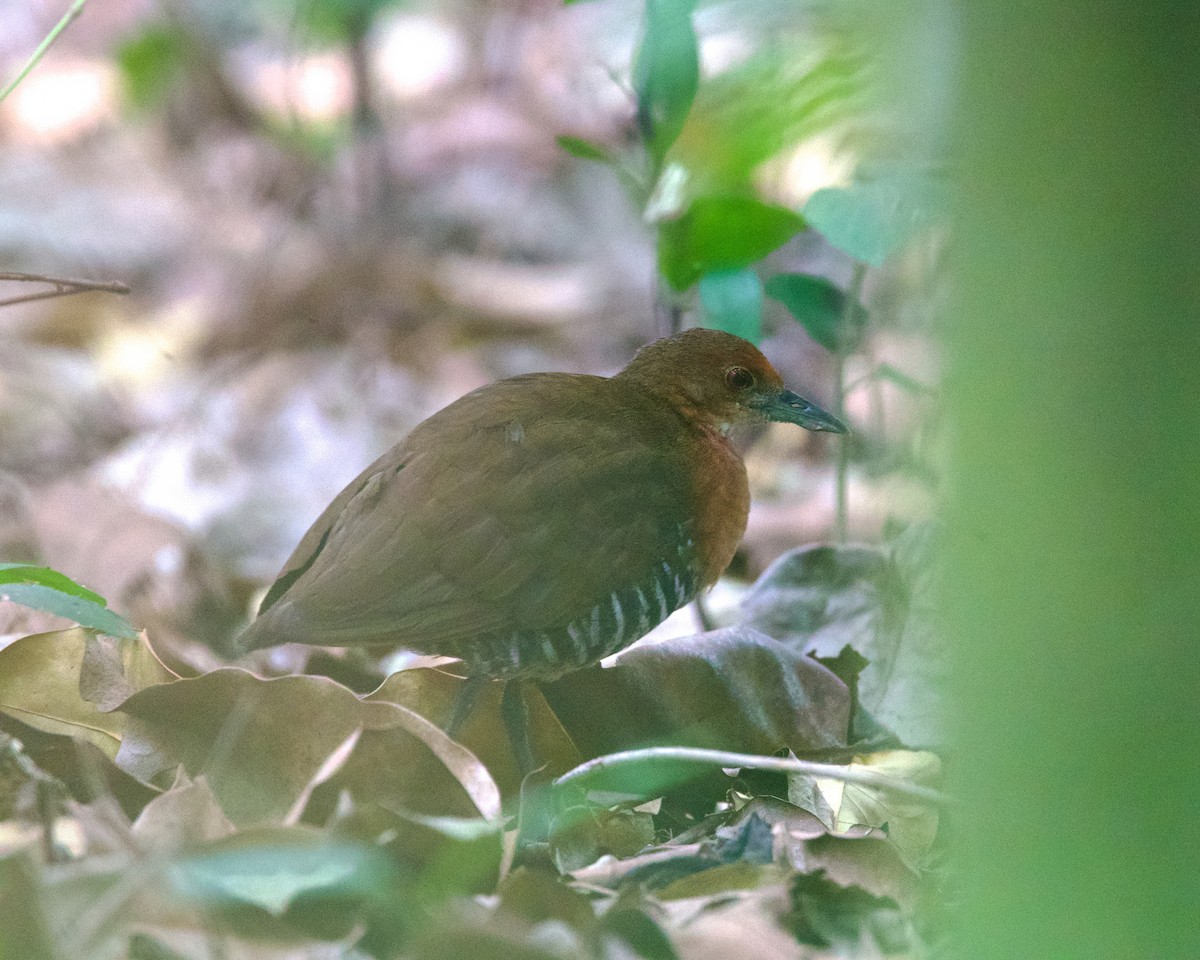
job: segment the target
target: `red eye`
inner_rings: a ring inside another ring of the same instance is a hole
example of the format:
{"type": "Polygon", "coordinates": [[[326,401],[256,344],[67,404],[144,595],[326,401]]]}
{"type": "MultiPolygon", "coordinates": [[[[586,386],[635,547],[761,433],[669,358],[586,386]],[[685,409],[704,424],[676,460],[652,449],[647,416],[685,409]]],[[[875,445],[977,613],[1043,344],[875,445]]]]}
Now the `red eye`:
{"type": "Polygon", "coordinates": [[[725,382],[730,389],[737,390],[743,390],[753,386],[755,382],[753,374],[748,370],[742,367],[732,367],[725,372],[725,382]]]}

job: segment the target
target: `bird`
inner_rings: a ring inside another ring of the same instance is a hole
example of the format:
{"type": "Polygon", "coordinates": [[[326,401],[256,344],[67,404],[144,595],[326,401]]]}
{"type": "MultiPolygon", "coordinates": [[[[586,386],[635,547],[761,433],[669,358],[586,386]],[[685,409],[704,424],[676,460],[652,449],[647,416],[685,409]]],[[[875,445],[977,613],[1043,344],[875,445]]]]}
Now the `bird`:
{"type": "Polygon", "coordinates": [[[236,642],[240,653],[290,642],[323,646],[387,645],[460,659],[467,682],[447,730],[457,730],[482,682],[552,680],[623,650],[713,584],[728,566],[746,528],[750,499],[746,469],[728,434],[741,424],[787,422],[813,431],[848,432],[841,420],[785,387],[781,376],[754,344],[722,331],[694,328],[647,344],[613,377],[539,372],[503,379],[469,393],[432,415],[352,480],[310,527],[264,596],[258,614],[236,642]]]}

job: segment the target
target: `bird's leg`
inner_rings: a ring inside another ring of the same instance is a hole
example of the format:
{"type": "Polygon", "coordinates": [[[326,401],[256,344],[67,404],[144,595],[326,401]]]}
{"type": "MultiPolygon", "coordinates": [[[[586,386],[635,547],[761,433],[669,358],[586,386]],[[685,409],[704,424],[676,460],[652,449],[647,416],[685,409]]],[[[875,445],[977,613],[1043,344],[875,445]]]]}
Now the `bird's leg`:
{"type": "Polygon", "coordinates": [[[450,721],[444,731],[452,738],[456,737],[463,724],[471,712],[475,705],[486,681],[484,676],[468,676],[456,697],[450,721]]]}
{"type": "Polygon", "coordinates": [[[502,698],[501,709],[502,719],[517,762],[519,775],[522,781],[536,768],[530,737],[530,719],[528,707],[524,695],[524,683],[517,679],[511,679],[506,685],[502,698]]]}

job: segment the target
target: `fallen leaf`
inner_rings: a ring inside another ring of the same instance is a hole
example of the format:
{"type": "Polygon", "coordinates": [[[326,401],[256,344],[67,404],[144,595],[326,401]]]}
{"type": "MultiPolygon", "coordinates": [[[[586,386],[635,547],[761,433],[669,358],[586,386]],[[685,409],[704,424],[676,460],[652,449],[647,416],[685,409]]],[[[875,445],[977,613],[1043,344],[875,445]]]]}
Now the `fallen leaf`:
{"type": "Polygon", "coordinates": [[[288,816],[306,790],[329,809],[344,788],[362,802],[385,800],[396,807],[424,812],[496,817],[499,809],[499,792],[485,768],[470,752],[424,718],[398,704],[360,699],[351,690],[323,677],[291,676],[265,680],[239,668],[228,668],[138,691],[119,708],[129,720],[116,763],[146,783],[154,783],[181,763],[192,777],[205,774],[223,809],[236,825],[278,821],[288,816]],[[329,759],[356,731],[362,731],[348,756],[323,784],[312,783],[329,759]]]}
{"type": "MultiPolygon", "coordinates": [[[[938,808],[928,803],[909,798],[890,790],[832,779],[791,773],[789,777],[789,799],[816,815],[836,835],[845,835],[865,827],[883,832],[910,869],[919,870],[935,839],[939,820],[938,808]]],[[[937,755],[927,752],[892,750],[854,757],[848,767],[868,770],[897,781],[932,787],[940,779],[941,763],[937,755]]]]}
{"type": "Polygon", "coordinates": [[[132,825],[131,834],[144,850],[160,853],[171,852],[208,841],[224,838],[235,832],[235,828],[226,816],[206,779],[202,776],[192,780],[181,770],[170,789],[151,800],[132,825]]]}
{"type": "Polygon", "coordinates": [[[613,667],[579,670],[541,688],[552,708],[586,758],[653,745],[683,745],[769,755],[785,746],[800,754],[846,745],[851,702],[845,684],[822,665],[756,630],[740,626],[633,649],[621,655],[613,667]]]}
{"type": "Polygon", "coordinates": [[[80,677],[90,632],[80,627],[67,630],[23,637],[0,651],[0,712],[6,713],[23,723],[47,733],[70,737],[78,737],[95,746],[111,758],[117,755],[125,722],[122,715],[102,712],[81,694],[80,677]]]}
{"type": "Polygon", "coordinates": [[[800,942],[813,947],[830,948],[833,956],[891,956],[907,952],[910,945],[907,923],[893,900],[875,897],[858,887],[841,887],[819,873],[799,874],[794,878],[791,891],[792,908],[782,919],[800,942]]]}
{"type": "Polygon", "coordinates": [[[688,960],[760,960],[767,957],[777,960],[811,960],[812,955],[804,950],[788,930],[781,926],[779,920],[790,907],[785,889],[778,885],[722,898],[702,897],[675,901],[665,905],[669,919],[667,928],[680,955],[688,960]]]}
{"type": "Polygon", "coordinates": [[[930,590],[925,573],[928,549],[922,530],[917,528],[890,549],[859,545],[841,546],[824,545],[808,546],[783,555],[765,571],[742,603],[748,624],[797,651],[823,658],[836,658],[848,645],[870,661],[859,676],[858,693],[863,706],[907,745],[931,746],[941,742],[945,659],[929,613],[930,590]]]}
{"type": "Polygon", "coordinates": [[[148,686],[171,682],[179,677],[163,664],[149,645],[144,633],[134,640],[124,640],[92,633],[87,636],[78,682],[80,696],[92,703],[102,712],[110,712],[135,692],[148,686]]]}
{"type": "MultiPolygon", "coordinates": [[[[521,775],[501,713],[504,683],[494,682],[484,686],[456,739],[484,764],[491,778],[500,785],[505,796],[515,795],[520,787],[521,775]]],[[[430,721],[440,730],[448,724],[464,680],[442,670],[426,668],[399,671],[389,676],[381,686],[365,698],[370,701],[384,701],[400,705],[430,721]]],[[[536,762],[544,767],[547,776],[557,776],[576,766],[583,758],[539,689],[530,683],[522,688],[527,710],[530,745],[536,762]]]]}
{"type": "Polygon", "coordinates": [[[115,797],[127,817],[133,819],[160,791],[141,782],[116,766],[108,754],[83,738],[48,733],[0,712],[0,730],[21,742],[25,754],[42,770],[63,783],[76,801],[87,803],[107,795],[115,797]]]}

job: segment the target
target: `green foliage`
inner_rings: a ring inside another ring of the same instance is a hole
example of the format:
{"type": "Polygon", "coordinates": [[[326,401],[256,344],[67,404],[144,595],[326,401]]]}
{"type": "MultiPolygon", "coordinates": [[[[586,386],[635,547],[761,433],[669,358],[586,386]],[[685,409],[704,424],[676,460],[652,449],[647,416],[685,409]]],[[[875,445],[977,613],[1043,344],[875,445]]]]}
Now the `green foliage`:
{"type": "Polygon", "coordinates": [[[1194,811],[1200,808],[1200,737],[1196,737],[1200,679],[1200,272],[1196,225],[1200,223],[1199,10],[1167,3],[1094,2],[1069,32],[1057,28],[1080,7],[1046,0],[1023,6],[1019,19],[1002,0],[983,0],[962,21],[953,152],[958,189],[952,302],[946,306],[947,522],[939,568],[940,628],[951,642],[955,788],[964,822],[981,826],[956,832],[956,858],[964,877],[955,904],[962,956],[982,960],[1028,957],[1191,960],[1198,954],[1200,879],[1194,811]],[[1020,80],[1021,95],[996,95],[999,73],[1020,80]]]}
{"type": "Polygon", "coordinates": [[[715,271],[738,270],[758,260],[783,244],[804,227],[804,219],[788,209],[767,204],[751,197],[735,196],[707,196],[696,199],[682,216],[660,223],[658,248],[659,268],[663,276],[674,289],[685,290],[706,274],[715,271]]]}
{"type": "Polygon", "coordinates": [[[0,857],[0,916],[4,916],[4,922],[0,924],[0,957],[28,960],[59,960],[60,954],[55,948],[54,939],[48,926],[41,900],[41,885],[37,867],[28,851],[20,851],[0,857]]]}
{"type": "Polygon", "coordinates": [[[817,47],[815,59],[811,51],[797,49],[800,43],[793,38],[790,42],[768,42],[747,59],[704,81],[699,90],[685,127],[671,152],[670,161],[685,168],[697,193],[726,192],[753,189],[757,169],[790,148],[847,121],[863,111],[866,86],[862,55],[831,38],[817,47]]]}
{"type": "Polygon", "coordinates": [[[784,304],[795,319],[802,324],[813,339],[827,350],[834,352],[855,350],[859,345],[867,320],[866,311],[857,303],[846,323],[846,294],[830,281],[819,277],[797,274],[780,274],[771,278],[766,285],[766,293],[784,304]]]}
{"type": "Polygon", "coordinates": [[[107,609],[107,602],[103,597],[83,587],[64,575],[48,568],[24,564],[2,563],[0,567],[0,595],[16,603],[67,618],[82,626],[92,628],[113,636],[129,639],[137,636],[137,631],[122,617],[107,609]]]}
{"type": "MultiPolygon", "coordinates": [[[[865,111],[867,83],[862,50],[835,31],[811,49],[800,49],[797,37],[767,41],[748,58],[709,78],[701,78],[693,0],[645,0],[642,37],[632,66],[638,124],[645,153],[643,173],[632,175],[638,199],[657,228],[658,268],[671,289],[683,292],[708,275],[735,272],[753,264],[807,226],[803,217],[759,199],[758,169],[797,143],[865,111]]],[[[733,309],[722,290],[725,281],[712,281],[700,295],[709,322],[728,330],[749,332],[756,340],[759,328],[748,285],[742,285],[742,307],[733,309]]],[[[578,158],[608,163],[624,170],[604,148],[575,137],[559,136],[558,145],[578,158]]],[[[842,212],[834,211],[825,222],[832,236],[840,237],[842,212]]],[[[815,209],[825,216],[827,200],[819,200],[815,209]]]]}
{"type": "Polygon", "coordinates": [[[757,344],[761,338],[761,329],[763,286],[756,272],[748,267],[738,270],[726,270],[710,272],[700,279],[698,289],[705,324],[710,327],[728,332],[757,344]]]}
{"type": "Polygon", "coordinates": [[[888,256],[906,242],[914,233],[934,222],[941,205],[941,198],[935,184],[930,179],[913,176],[893,176],[842,188],[828,188],[815,192],[804,207],[805,218],[830,244],[850,256],[876,267],[881,266],[888,256]]]}
{"type": "Polygon", "coordinates": [[[191,55],[191,39],[182,27],[172,22],[151,23],[118,47],[115,58],[126,100],[135,108],[147,110],[157,107],[184,73],[191,55]]]}
{"type": "Polygon", "coordinates": [[[699,81],[699,54],[697,37],[691,20],[696,0],[646,0],[643,37],[633,66],[633,83],[637,96],[637,113],[638,125],[652,161],[652,170],[657,173],[667,152],[682,130],[695,97],[699,81]]]}

